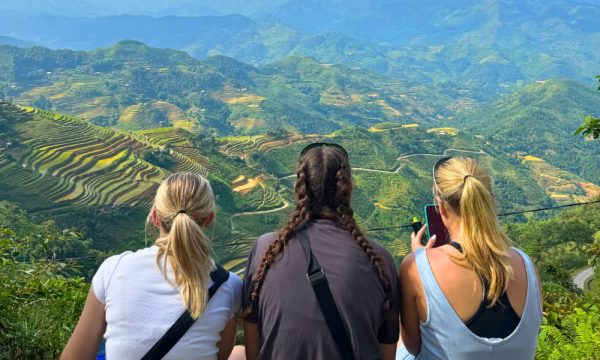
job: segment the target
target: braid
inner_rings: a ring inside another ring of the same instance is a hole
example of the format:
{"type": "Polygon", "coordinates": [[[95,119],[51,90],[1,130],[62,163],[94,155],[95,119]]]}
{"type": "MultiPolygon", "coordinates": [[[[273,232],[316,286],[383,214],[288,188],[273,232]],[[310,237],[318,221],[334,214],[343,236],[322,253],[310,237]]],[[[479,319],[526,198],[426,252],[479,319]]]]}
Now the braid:
{"type": "Polygon", "coordinates": [[[257,272],[253,277],[253,288],[251,294],[251,307],[247,312],[248,316],[255,313],[258,306],[258,302],[259,294],[265,279],[267,272],[278,256],[283,252],[284,246],[287,242],[291,234],[302,225],[310,218],[309,205],[309,197],[307,193],[306,181],[307,177],[307,167],[305,162],[301,162],[298,167],[297,174],[297,180],[295,186],[295,191],[297,200],[295,208],[287,222],[274,240],[269,245],[261,261],[257,272]]]}
{"type": "Polygon", "coordinates": [[[375,253],[370,241],[366,237],[357,224],[354,218],[354,213],[350,205],[350,196],[351,190],[348,185],[351,183],[349,167],[344,164],[338,170],[336,174],[336,202],[338,206],[335,210],[335,215],[338,221],[352,236],[367,256],[383,288],[385,296],[385,300],[382,306],[383,313],[387,316],[391,315],[392,290],[390,281],[384,266],[383,259],[375,253]]]}

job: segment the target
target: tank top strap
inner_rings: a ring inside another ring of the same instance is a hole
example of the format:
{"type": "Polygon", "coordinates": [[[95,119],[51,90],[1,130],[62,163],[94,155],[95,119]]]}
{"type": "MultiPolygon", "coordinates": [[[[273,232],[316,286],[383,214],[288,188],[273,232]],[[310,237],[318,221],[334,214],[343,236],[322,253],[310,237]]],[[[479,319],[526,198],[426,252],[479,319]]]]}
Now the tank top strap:
{"type": "MultiPolygon", "coordinates": [[[[432,319],[432,315],[439,314],[448,314],[454,312],[445,295],[439,286],[436,280],[430,265],[425,248],[420,248],[415,250],[415,259],[419,275],[425,294],[428,311],[427,316],[426,325],[430,323],[432,319]]],[[[436,319],[437,322],[442,321],[450,321],[451,317],[444,316],[436,319]]]]}
{"type": "Polygon", "coordinates": [[[527,282],[527,294],[526,307],[524,311],[523,316],[534,316],[532,315],[538,313],[541,319],[543,312],[540,302],[540,297],[538,281],[533,263],[529,256],[524,252],[522,250],[515,247],[511,247],[521,256],[525,265],[526,270],[527,282]]]}

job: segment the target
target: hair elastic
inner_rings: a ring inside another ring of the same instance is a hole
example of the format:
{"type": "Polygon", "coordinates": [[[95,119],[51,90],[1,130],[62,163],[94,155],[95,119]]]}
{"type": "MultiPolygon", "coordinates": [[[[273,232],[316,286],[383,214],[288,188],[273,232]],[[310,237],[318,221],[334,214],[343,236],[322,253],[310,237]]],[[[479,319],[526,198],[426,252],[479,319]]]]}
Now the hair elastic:
{"type": "Polygon", "coordinates": [[[473,177],[473,175],[469,175],[471,174],[464,176],[463,181],[464,182],[466,182],[466,179],[469,177],[473,177]]]}
{"type": "Polygon", "coordinates": [[[176,216],[182,213],[187,214],[186,210],[181,210],[177,212],[176,215],[176,216]]]}

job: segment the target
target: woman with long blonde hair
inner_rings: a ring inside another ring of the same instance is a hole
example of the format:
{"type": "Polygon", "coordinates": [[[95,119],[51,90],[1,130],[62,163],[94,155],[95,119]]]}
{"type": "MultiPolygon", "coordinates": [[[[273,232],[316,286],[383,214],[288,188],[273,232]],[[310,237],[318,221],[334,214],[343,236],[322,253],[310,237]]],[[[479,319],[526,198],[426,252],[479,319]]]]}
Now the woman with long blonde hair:
{"type": "Polygon", "coordinates": [[[433,168],[433,189],[438,210],[452,241],[445,246],[433,247],[436,238],[431,238],[426,246],[420,245],[425,227],[412,236],[413,253],[404,258],[400,270],[402,288],[401,331],[402,343],[398,350],[396,359],[410,359],[415,356],[419,359],[533,359],[542,318],[541,284],[534,265],[526,254],[514,247],[502,229],[498,221],[491,179],[475,159],[457,157],[440,159],[433,168]]]}
{"type": "Polygon", "coordinates": [[[212,251],[211,242],[203,230],[215,220],[214,196],[208,180],[197,174],[184,173],[170,175],[159,187],[148,219],[161,233],[153,246],[134,252],[129,251],[111,257],[103,262],[93,279],[83,312],[71,338],[62,355],[61,359],[94,359],[102,337],[106,338],[106,354],[109,359],[227,359],[234,345],[236,325],[236,316],[241,300],[241,280],[234,274],[228,273],[216,265],[211,256],[212,251]]]}

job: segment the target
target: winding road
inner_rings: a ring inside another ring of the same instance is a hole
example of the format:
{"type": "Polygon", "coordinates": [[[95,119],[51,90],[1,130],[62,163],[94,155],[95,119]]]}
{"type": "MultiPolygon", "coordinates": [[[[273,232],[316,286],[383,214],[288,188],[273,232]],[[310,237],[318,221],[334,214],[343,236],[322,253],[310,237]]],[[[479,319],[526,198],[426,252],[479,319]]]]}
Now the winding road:
{"type": "Polygon", "coordinates": [[[589,279],[593,277],[595,272],[593,267],[589,267],[580,271],[573,276],[573,283],[579,288],[583,290],[586,290],[585,286],[589,279]]]}
{"type": "MultiPolygon", "coordinates": [[[[395,160],[399,161],[413,157],[423,156],[438,157],[448,156],[448,152],[460,152],[476,154],[488,154],[481,149],[477,151],[471,150],[448,148],[441,153],[443,154],[435,154],[425,153],[401,155],[395,160]]],[[[234,218],[241,216],[245,216],[267,214],[282,211],[291,205],[284,199],[282,199],[284,203],[281,207],[269,210],[257,211],[243,212],[232,215],[230,219],[231,228],[232,232],[235,229],[234,218]]],[[[400,171],[406,164],[402,163],[395,169],[391,171],[387,170],[373,169],[369,168],[353,167],[353,171],[361,171],[378,173],[389,174],[398,174],[400,171]]],[[[295,178],[296,174],[292,174],[280,178],[277,180],[291,179],[295,178]]],[[[280,146],[288,145],[287,143],[280,146]]]]}
{"type": "Polygon", "coordinates": [[[284,210],[290,206],[290,203],[284,199],[282,199],[282,200],[284,204],[280,207],[268,210],[253,211],[247,212],[242,212],[234,214],[230,217],[231,232],[235,230],[234,218],[242,216],[244,216],[259,215],[272,213],[284,210]]]}

